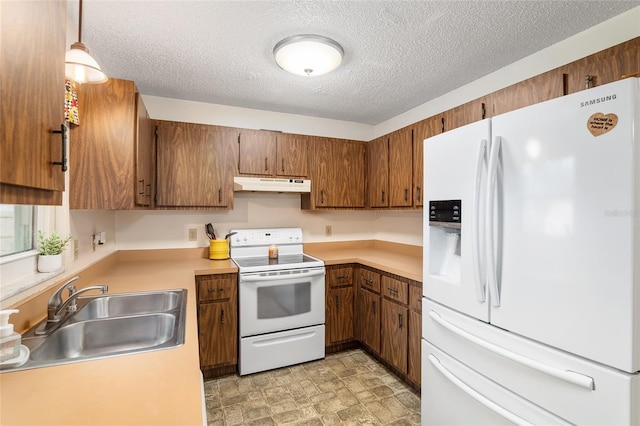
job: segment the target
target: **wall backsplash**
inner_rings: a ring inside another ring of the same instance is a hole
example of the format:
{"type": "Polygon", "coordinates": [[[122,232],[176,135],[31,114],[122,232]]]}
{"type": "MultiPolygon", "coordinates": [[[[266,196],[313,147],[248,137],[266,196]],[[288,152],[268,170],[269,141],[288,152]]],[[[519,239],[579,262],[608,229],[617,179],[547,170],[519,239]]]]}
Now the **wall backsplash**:
{"type": "MultiPolygon", "coordinates": [[[[377,239],[414,245],[422,245],[422,211],[316,211],[312,212],[300,210],[300,196],[295,194],[243,193],[236,193],[233,211],[115,211],[116,243],[118,249],[141,249],[205,247],[209,244],[204,229],[204,223],[212,222],[219,238],[223,238],[231,229],[238,228],[281,227],[299,227],[303,229],[305,242],[320,242],[377,239]],[[196,228],[198,232],[198,241],[188,241],[188,228],[196,228]],[[332,237],[325,236],[325,225],[332,225],[332,237]]],[[[75,214],[91,215],[91,211],[75,212],[75,214]]]]}

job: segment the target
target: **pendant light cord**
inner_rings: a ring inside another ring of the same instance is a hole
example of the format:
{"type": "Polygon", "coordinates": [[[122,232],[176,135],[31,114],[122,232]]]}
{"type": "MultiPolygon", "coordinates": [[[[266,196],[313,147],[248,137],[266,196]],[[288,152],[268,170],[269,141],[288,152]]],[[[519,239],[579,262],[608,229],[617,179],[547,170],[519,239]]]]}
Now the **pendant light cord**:
{"type": "Polygon", "coordinates": [[[79,0],[79,15],[78,34],[78,42],[80,43],[82,42],[81,38],[82,28],[82,0],[79,0]]]}

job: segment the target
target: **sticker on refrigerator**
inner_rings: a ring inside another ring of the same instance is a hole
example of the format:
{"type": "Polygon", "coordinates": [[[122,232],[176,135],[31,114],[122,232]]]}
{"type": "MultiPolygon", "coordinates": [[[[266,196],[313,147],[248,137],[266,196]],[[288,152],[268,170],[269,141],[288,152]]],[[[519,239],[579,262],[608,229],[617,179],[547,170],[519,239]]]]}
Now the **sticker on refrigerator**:
{"type": "Polygon", "coordinates": [[[587,123],[587,127],[591,134],[596,137],[606,133],[616,127],[618,120],[618,115],[611,113],[607,114],[599,113],[593,113],[589,118],[587,123]]]}

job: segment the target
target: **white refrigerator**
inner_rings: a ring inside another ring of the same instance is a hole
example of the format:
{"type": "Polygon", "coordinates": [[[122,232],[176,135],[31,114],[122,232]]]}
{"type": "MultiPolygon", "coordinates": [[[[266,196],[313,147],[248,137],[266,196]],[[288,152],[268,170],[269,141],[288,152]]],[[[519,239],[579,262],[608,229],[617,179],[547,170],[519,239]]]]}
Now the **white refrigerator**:
{"type": "Polygon", "coordinates": [[[422,421],[423,425],[566,424],[621,425],[640,424],[640,79],[630,78],[483,120],[424,140],[424,177],[425,181],[422,358],[422,421]]]}

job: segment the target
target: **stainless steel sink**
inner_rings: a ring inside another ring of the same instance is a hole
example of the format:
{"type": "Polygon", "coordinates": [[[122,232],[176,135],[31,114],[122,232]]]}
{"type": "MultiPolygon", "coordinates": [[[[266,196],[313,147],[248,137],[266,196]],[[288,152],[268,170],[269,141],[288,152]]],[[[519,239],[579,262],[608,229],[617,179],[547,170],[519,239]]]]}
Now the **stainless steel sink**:
{"type": "Polygon", "coordinates": [[[170,314],[162,313],[84,321],[66,325],[55,332],[31,353],[31,360],[38,361],[67,360],[85,358],[92,358],[125,353],[175,346],[178,334],[176,317],[170,314]]]}
{"type": "Polygon", "coordinates": [[[30,349],[29,361],[19,367],[1,370],[4,372],[43,367],[172,348],[184,344],[187,289],[176,290],[114,294],[109,294],[87,297],[77,297],[78,310],[64,319],[63,323],[49,335],[36,335],[35,331],[40,323],[23,335],[22,344],[30,349]]]}
{"type": "Polygon", "coordinates": [[[118,294],[78,298],[78,310],[69,321],[82,321],[94,319],[117,317],[127,315],[133,315],[171,311],[177,308],[182,297],[181,293],[174,291],[161,291],[157,292],[136,293],[128,294],[118,294]]]}

